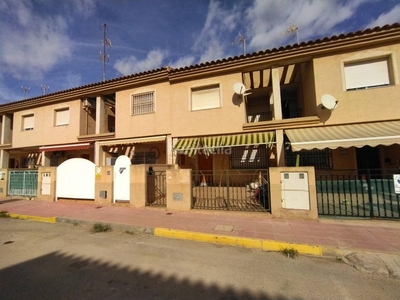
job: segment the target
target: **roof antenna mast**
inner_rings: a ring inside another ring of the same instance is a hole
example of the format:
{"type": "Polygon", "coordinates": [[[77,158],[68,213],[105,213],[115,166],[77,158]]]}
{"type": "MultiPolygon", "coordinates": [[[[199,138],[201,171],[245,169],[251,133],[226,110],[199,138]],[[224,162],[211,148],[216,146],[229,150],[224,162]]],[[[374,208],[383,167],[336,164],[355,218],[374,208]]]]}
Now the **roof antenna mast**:
{"type": "Polygon", "coordinates": [[[243,44],[243,55],[246,55],[246,40],[245,36],[244,36],[239,33],[239,38],[233,42],[232,41],[232,45],[243,44]]]}
{"type": "Polygon", "coordinates": [[[106,46],[111,47],[111,42],[110,40],[106,38],[107,26],[104,22],[103,27],[103,38],[102,43],[103,47],[103,51],[100,51],[100,59],[103,63],[103,81],[107,80],[106,79],[106,64],[109,60],[109,56],[110,55],[106,54],[106,46]]]}
{"type": "Polygon", "coordinates": [[[298,45],[299,44],[299,40],[298,31],[299,30],[298,26],[294,25],[291,21],[291,26],[286,30],[281,33],[284,34],[294,34],[296,35],[296,39],[298,45]]]}
{"type": "Polygon", "coordinates": [[[21,86],[21,91],[22,91],[24,95],[24,100],[26,98],[26,94],[30,92],[30,88],[29,87],[21,86]]]}

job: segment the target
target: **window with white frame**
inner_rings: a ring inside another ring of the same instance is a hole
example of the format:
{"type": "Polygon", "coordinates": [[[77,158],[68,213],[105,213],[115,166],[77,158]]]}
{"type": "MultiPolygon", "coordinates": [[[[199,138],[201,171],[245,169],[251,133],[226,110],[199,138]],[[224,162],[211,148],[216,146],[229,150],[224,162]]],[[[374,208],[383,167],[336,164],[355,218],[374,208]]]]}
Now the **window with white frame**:
{"type": "Polygon", "coordinates": [[[70,120],[70,114],[68,106],[67,108],[56,109],[54,114],[55,126],[57,126],[68,125],[70,120]]]}
{"type": "Polygon", "coordinates": [[[345,63],[344,68],[345,80],[346,86],[346,90],[351,90],[364,89],[382,86],[386,86],[390,84],[389,62],[387,57],[383,58],[365,61],[350,63],[345,63]]]}
{"type": "Polygon", "coordinates": [[[192,88],[191,91],[191,110],[194,111],[208,109],[217,108],[221,107],[220,88],[219,84],[204,87],[192,88]]]}
{"type": "Polygon", "coordinates": [[[155,94],[154,90],[149,92],[141,93],[132,95],[132,115],[138,115],[142,114],[153,113],[155,110],[155,94]]]}
{"type": "Polygon", "coordinates": [[[29,114],[27,115],[23,115],[22,118],[22,130],[25,131],[33,130],[34,128],[34,123],[35,117],[34,119],[34,114],[29,114]]]}

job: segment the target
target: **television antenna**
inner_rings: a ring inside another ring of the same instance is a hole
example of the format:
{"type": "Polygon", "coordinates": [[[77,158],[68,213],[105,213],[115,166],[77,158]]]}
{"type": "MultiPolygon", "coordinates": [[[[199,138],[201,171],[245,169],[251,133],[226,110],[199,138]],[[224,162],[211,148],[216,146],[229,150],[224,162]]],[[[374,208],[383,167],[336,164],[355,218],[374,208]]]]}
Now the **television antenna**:
{"type": "Polygon", "coordinates": [[[41,89],[44,96],[45,95],[49,89],[49,86],[43,85],[41,85],[41,89]]]}
{"type": "Polygon", "coordinates": [[[109,56],[110,55],[106,54],[106,46],[111,47],[111,41],[106,37],[107,27],[107,26],[104,22],[103,27],[103,38],[102,43],[103,47],[103,51],[100,51],[100,59],[103,63],[103,81],[107,80],[106,79],[106,64],[109,60],[109,56]]]}
{"type": "Polygon", "coordinates": [[[299,30],[298,26],[294,25],[291,21],[291,26],[286,30],[281,33],[282,35],[287,34],[294,34],[296,37],[297,44],[299,44],[299,39],[298,32],[299,30]]]}
{"type": "Polygon", "coordinates": [[[246,55],[246,40],[245,36],[244,36],[239,33],[239,38],[233,42],[232,41],[231,45],[235,45],[242,44],[243,46],[243,55],[246,55]]]}
{"type": "Polygon", "coordinates": [[[26,94],[30,92],[30,88],[29,87],[21,86],[21,91],[22,91],[24,95],[24,100],[26,98],[26,94]]]}

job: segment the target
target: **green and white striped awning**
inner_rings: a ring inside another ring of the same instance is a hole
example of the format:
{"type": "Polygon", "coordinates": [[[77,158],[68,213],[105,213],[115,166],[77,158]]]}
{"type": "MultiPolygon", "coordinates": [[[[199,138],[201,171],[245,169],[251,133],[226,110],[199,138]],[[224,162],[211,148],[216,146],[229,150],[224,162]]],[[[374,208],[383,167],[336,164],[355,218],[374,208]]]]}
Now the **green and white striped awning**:
{"type": "Polygon", "coordinates": [[[264,144],[271,148],[275,142],[275,136],[274,132],[258,132],[254,133],[231,135],[227,135],[207,137],[203,137],[203,145],[205,149],[212,152],[215,148],[238,146],[247,146],[264,144]]]}
{"type": "Polygon", "coordinates": [[[350,147],[357,147],[359,148],[367,145],[373,147],[380,145],[387,145],[400,144],[400,121],[392,121],[388,122],[381,122],[358,124],[354,124],[331,126],[284,130],[289,139],[293,151],[330,148],[331,149],[335,149],[339,147],[347,148],[350,147]]]}
{"type": "Polygon", "coordinates": [[[193,157],[198,149],[200,138],[180,138],[177,143],[174,147],[174,150],[186,155],[190,157],[193,157]]]}
{"type": "Polygon", "coordinates": [[[180,138],[178,142],[173,149],[189,156],[194,156],[196,151],[200,149],[204,151],[204,154],[209,155],[213,153],[215,149],[226,147],[241,146],[245,146],[260,145],[264,144],[271,148],[275,143],[275,132],[259,132],[255,133],[241,134],[231,135],[227,135],[215,136],[196,138],[180,138]],[[202,147],[199,147],[201,141],[202,147]]]}

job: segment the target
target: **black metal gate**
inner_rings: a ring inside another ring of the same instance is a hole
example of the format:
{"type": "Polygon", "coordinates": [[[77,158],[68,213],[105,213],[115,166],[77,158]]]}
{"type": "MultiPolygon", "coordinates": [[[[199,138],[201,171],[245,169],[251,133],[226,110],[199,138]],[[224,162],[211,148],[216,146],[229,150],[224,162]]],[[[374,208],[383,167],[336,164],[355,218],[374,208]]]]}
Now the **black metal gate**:
{"type": "Polygon", "coordinates": [[[150,171],[147,176],[147,193],[146,206],[166,207],[166,171],[150,171]]]}
{"type": "Polygon", "coordinates": [[[270,211],[270,198],[268,170],[214,170],[212,171],[193,171],[193,195],[192,208],[197,209],[224,210],[258,212],[265,212],[270,211]]]}
{"type": "Polygon", "coordinates": [[[316,176],[316,182],[318,209],[319,215],[325,215],[349,217],[388,218],[399,219],[400,203],[400,194],[395,194],[393,173],[400,173],[400,170],[370,170],[347,170],[318,172],[316,176]]]}

